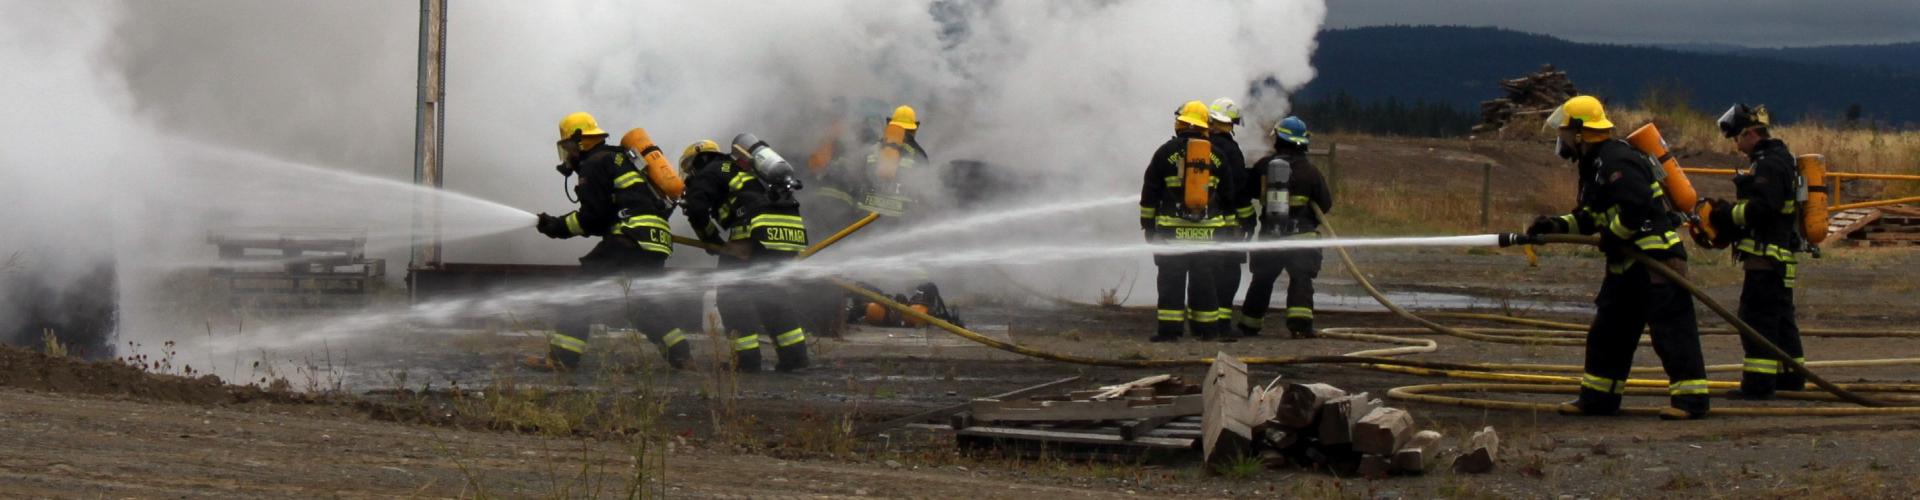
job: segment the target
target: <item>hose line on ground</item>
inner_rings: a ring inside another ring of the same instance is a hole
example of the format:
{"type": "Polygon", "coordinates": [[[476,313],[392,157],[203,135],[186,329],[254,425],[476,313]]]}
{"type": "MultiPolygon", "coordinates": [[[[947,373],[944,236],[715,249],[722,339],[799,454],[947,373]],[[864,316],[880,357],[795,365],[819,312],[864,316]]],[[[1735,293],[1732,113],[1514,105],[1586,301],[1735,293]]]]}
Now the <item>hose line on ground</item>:
{"type": "MultiPolygon", "coordinates": [[[[1502,371],[1561,371],[1580,370],[1568,365],[1546,365],[1430,362],[1385,357],[1437,351],[1436,342],[1375,334],[1386,329],[1328,329],[1325,338],[1401,344],[1405,347],[1366,350],[1344,355],[1241,358],[1248,365],[1357,364],[1373,369],[1406,374],[1514,382],[1518,383],[1434,384],[1391,388],[1389,396],[1401,399],[1491,409],[1553,412],[1555,405],[1439,396],[1434,393],[1471,391],[1488,392],[1577,393],[1577,378],[1502,371]]],[[[1565,336],[1582,325],[1502,316],[1465,313],[1440,313],[1449,317],[1527,324],[1548,330],[1505,330],[1502,335],[1476,332],[1442,325],[1405,310],[1385,297],[1366,279],[1343,246],[1333,246],[1348,271],[1369,294],[1395,314],[1438,333],[1481,341],[1543,345],[1583,345],[1585,341],[1565,336]]],[[[1187,359],[1106,359],[1050,352],[988,337],[932,316],[835,276],[828,281],[854,294],[952,334],[993,348],[1040,359],[1093,366],[1152,368],[1211,365],[1213,358],[1187,359]]],[[[1837,399],[1857,404],[1866,408],[1722,408],[1713,413],[1725,415],[1843,415],[1920,413],[1920,407],[1870,399],[1853,392],[1920,392],[1920,384],[1832,384],[1808,370],[1806,364],[1788,360],[1789,365],[1837,399]]],[[[1735,332],[1766,347],[1781,359],[1793,359],[1677,272],[1637,251],[1627,250],[1636,261],[1682,287],[1736,328],[1735,332]]],[[[1630,393],[1638,394],[1666,386],[1664,380],[1629,379],[1630,393]]],[[[1835,337],[1912,336],[1910,332],[1877,332],[1858,330],[1836,330],[1835,337]]],[[[1833,366],[1885,366],[1915,359],[1834,361],[1833,366]]],[[[1594,237],[1555,235],[1542,239],[1549,243],[1598,244],[1594,237]]],[[[858,221],[811,250],[818,251],[866,225],[858,221]]],[[[721,252],[726,250],[697,240],[675,236],[675,242],[721,252]]],[[[1815,395],[1782,392],[1783,399],[1826,400],[1815,395]]],[[[1626,408],[1624,414],[1652,414],[1656,408],[1626,408]]],[[[1722,390],[1737,383],[1713,381],[1710,386],[1722,390]]],[[[1331,237],[1335,235],[1329,223],[1323,226],[1331,237]]]]}

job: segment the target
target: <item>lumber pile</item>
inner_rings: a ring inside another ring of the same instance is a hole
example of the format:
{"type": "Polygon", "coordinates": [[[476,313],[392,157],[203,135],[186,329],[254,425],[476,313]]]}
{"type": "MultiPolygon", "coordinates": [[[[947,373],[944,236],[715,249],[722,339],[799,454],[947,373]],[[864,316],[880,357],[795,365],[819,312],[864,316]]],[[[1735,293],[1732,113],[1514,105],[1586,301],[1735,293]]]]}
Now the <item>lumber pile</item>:
{"type": "Polygon", "coordinates": [[[1512,121],[1525,117],[1544,119],[1546,114],[1579,92],[1565,73],[1548,64],[1534,73],[1520,78],[1504,80],[1499,83],[1506,96],[1481,102],[1482,122],[1473,128],[1474,133],[1502,130],[1512,121]]]}
{"type": "MultiPolygon", "coordinates": [[[[1418,429],[1412,414],[1404,410],[1385,406],[1367,393],[1351,393],[1331,385],[1320,383],[1295,383],[1251,389],[1253,404],[1278,404],[1272,408],[1254,408],[1249,414],[1274,416],[1250,425],[1253,438],[1252,451],[1269,469],[1290,466],[1329,470],[1338,474],[1382,477],[1398,474],[1420,474],[1433,467],[1441,453],[1442,433],[1418,429]]],[[[1491,470],[1497,456],[1497,438],[1490,426],[1474,436],[1454,466],[1456,473],[1479,473],[1491,470]]],[[[1208,454],[1210,465],[1224,459],[1208,454]]]]}
{"type": "Polygon", "coordinates": [[[1920,208],[1903,205],[1891,205],[1886,207],[1850,209],[1830,214],[1829,241],[1864,247],[1881,246],[1911,246],[1920,245],[1920,208]]]}
{"type": "MultiPolygon", "coordinates": [[[[1015,391],[1018,396],[971,400],[966,410],[952,415],[949,424],[962,447],[1113,457],[1129,461],[1151,456],[1191,456],[1195,451],[1209,471],[1220,472],[1254,461],[1267,468],[1300,467],[1375,478],[1404,474],[1421,474],[1441,463],[1443,434],[1418,428],[1411,412],[1387,406],[1366,392],[1353,393],[1325,383],[1251,384],[1247,364],[1220,352],[1197,385],[1172,375],[1154,375],[1125,383],[1038,397],[1031,391],[1015,391]]],[[[1472,436],[1450,465],[1456,473],[1480,473],[1490,471],[1497,461],[1498,438],[1490,426],[1472,436]]]]}

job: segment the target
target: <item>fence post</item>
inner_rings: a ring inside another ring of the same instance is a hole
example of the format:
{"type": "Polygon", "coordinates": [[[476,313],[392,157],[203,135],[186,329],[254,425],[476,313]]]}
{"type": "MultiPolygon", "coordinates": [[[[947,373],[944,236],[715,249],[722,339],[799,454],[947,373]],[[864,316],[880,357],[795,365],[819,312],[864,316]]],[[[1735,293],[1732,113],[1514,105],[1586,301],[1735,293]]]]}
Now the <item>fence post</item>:
{"type": "Polygon", "coordinates": [[[1492,196],[1491,197],[1492,174],[1492,168],[1493,166],[1490,162],[1483,164],[1483,183],[1481,197],[1481,227],[1482,231],[1490,231],[1492,196]]]}
{"type": "Polygon", "coordinates": [[[1328,165],[1327,172],[1329,191],[1334,194],[1340,194],[1337,161],[1337,142],[1330,142],[1327,157],[1327,161],[1328,165]]]}

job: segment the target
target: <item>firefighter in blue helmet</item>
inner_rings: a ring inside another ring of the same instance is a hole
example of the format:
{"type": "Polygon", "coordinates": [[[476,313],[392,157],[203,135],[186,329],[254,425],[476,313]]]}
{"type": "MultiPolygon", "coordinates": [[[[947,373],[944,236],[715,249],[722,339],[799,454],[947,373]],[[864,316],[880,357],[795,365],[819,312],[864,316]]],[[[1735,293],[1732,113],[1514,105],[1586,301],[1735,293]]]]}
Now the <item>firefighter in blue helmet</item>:
{"type": "MultiPolygon", "coordinates": [[[[1307,152],[1311,137],[1306,124],[1300,118],[1289,116],[1276,125],[1270,134],[1274,153],[1251,164],[1254,180],[1242,189],[1263,202],[1258,215],[1246,224],[1248,232],[1263,241],[1309,238],[1317,237],[1321,219],[1315,207],[1322,213],[1332,211],[1332,193],[1322,173],[1308,160],[1307,152]]],[[[1288,275],[1285,318],[1287,328],[1295,338],[1314,338],[1314,280],[1321,269],[1323,260],[1322,249],[1262,250],[1249,253],[1251,279],[1237,320],[1240,333],[1249,336],[1258,335],[1263,327],[1276,281],[1283,272],[1288,275]]]]}
{"type": "MultiPolygon", "coordinates": [[[[601,237],[600,242],[580,259],[582,280],[590,282],[619,277],[634,278],[661,274],[672,249],[667,220],[675,206],[668,196],[652,186],[640,158],[649,152],[633,151],[607,142],[608,135],[587,112],[569,113],[559,125],[560,139],[557,144],[561,164],[556,168],[564,175],[579,175],[573,190],[580,204],[577,210],[558,216],[539,214],[536,229],[550,238],[601,237]]],[[[556,319],[547,357],[530,359],[529,364],[539,368],[568,369],[577,368],[587,348],[590,324],[599,319],[618,316],[607,311],[619,307],[599,302],[568,307],[556,319]]],[[[670,326],[657,311],[658,302],[642,299],[627,320],[659,346],[672,367],[683,368],[691,355],[684,331],[670,326]]]]}

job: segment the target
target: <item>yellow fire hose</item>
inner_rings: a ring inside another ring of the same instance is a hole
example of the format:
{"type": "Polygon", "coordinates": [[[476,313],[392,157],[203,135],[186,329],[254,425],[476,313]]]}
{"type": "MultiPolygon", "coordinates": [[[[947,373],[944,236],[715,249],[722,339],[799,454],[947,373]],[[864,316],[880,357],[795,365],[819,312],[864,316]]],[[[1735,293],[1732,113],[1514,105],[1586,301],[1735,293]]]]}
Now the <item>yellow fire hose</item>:
{"type": "Polygon", "coordinates": [[[871,212],[865,216],[811,247],[804,249],[796,258],[801,259],[806,259],[819,251],[832,245],[870,224],[879,218],[880,214],[871,212]]]}
{"type": "MultiPolygon", "coordinates": [[[[1408,374],[1516,382],[1505,384],[1436,384],[1401,387],[1388,391],[1395,398],[1478,408],[1529,411],[1556,411],[1556,405],[1440,396],[1433,393],[1473,391],[1488,392],[1576,393],[1578,380],[1572,377],[1500,372],[1506,370],[1561,371],[1580,368],[1561,365],[1466,364],[1395,359],[1386,356],[1433,352],[1438,346],[1430,341],[1330,329],[1328,338],[1407,344],[1407,347],[1362,351],[1348,355],[1261,357],[1241,359],[1249,365],[1332,364],[1356,364],[1375,369],[1408,374]]],[[[1920,385],[1888,384],[1834,384],[1809,371],[1806,365],[1797,362],[1675,271],[1637,251],[1628,252],[1638,262],[1682,287],[1735,327],[1736,332],[1758,342],[1831,395],[1832,399],[1852,402],[1865,408],[1721,408],[1713,413],[1725,415],[1819,415],[1920,414],[1920,406],[1894,404],[1864,397],[1855,392],[1920,392],[1920,385]]],[[[1214,359],[1107,359],[1055,353],[993,339],[916,310],[839,278],[828,278],[832,283],[878,304],[961,337],[1002,350],[1036,358],[1094,366],[1145,368],[1210,365],[1214,359]]],[[[1388,300],[1360,273],[1344,247],[1335,247],[1349,271],[1373,297],[1398,315],[1440,333],[1477,340],[1514,343],[1514,339],[1561,341],[1564,333],[1581,325],[1487,315],[1461,318],[1521,322],[1554,329],[1512,336],[1490,335],[1445,326],[1414,315],[1388,300]]],[[[838,241],[876,219],[878,214],[871,214],[805,252],[807,256],[838,241]]],[[[1629,379],[1629,394],[1656,393],[1667,384],[1665,380],[1629,379]]],[[[1860,360],[1833,362],[1828,366],[1879,366],[1905,363],[1909,360],[1860,360]]],[[[1597,244],[1593,237],[1556,235],[1544,239],[1547,243],[1597,244]]],[[[1826,400],[1823,396],[1782,392],[1782,399],[1826,400]]],[[[1622,409],[1627,414],[1655,414],[1659,408],[1639,407],[1622,409]]],[[[703,242],[676,236],[676,242],[719,251],[703,242]]],[[[1850,331],[1859,336],[1899,336],[1881,332],[1850,331]]],[[[1722,390],[1736,383],[1712,381],[1711,386],[1722,390]]],[[[1532,342],[1563,345],[1559,342],[1532,342]]],[[[1446,313],[1458,317],[1465,313],[1446,313]]]]}

